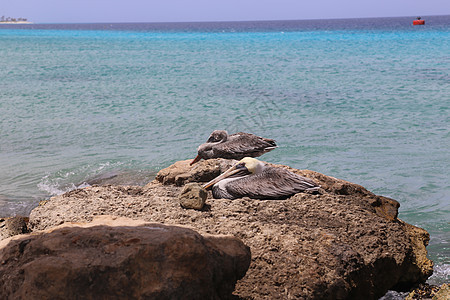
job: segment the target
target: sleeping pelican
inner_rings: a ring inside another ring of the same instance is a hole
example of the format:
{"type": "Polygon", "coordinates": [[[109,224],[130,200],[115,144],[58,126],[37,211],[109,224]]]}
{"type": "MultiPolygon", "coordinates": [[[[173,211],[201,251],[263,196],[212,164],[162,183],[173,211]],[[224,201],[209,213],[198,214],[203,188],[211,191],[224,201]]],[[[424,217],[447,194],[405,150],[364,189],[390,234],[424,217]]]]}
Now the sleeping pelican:
{"type": "Polygon", "coordinates": [[[229,135],[226,130],[214,130],[211,134],[206,143],[203,144],[198,147],[198,154],[195,159],[191,162],[190,166],[202,159],[220,158],[235,159],[239,160],[245,157],[257,157],[278,147],[277,146],[274,140],[260,137],[253,134],[245,133],[241,132],[229,135]]]}
{"type": "Polygon", "coordinates": [[[297,193],[305,191],[316,191],[321,187],[310,179],[293,173],[285,169],[268,166],[254,158],[246,157],[241,160],[235,165],[216,178],[203,185],[203,188],[207,189],[212,186],[213,197],[218,198],[233,199],[245,197],[256,199],[285,199],[297,193]]]}

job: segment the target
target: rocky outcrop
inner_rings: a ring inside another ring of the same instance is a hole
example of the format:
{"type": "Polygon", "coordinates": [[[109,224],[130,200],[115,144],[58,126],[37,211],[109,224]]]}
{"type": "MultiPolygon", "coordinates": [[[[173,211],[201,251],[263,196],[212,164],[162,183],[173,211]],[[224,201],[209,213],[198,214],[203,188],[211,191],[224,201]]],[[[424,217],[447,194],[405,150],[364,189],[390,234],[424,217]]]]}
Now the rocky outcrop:
{"type": "Polygon", "coordinates": [[[90,221],[96,215],[107,214],[130,217],[158,223],[188,226],[202,234],[227,234],[239,238],[251,248],[252,260],[247,275],[236,284],[235,295],[249,299],[376,299],[386,293],[388,289],[407,288],[428,278],[432,272],[432,262],[426,258],[426,247],[429,237],[426,231],[405,223],[397,218],[399,204],[395,200],[373,194],[362,186],[307,170],[297,170],[284,166],[280,166],[306,177],[312,178],[322,186],[321,194],[298,194],[285,200],[255,200],[247,198],[232,200],[206,198],[206,210],[186,210],[179,205],[178,197],[185,183],[197,181],[207,182],[232,165],[233,161],[218,159],[201,161],[190,168],[189,161],[179,162],[160,172],[156,180],[143,187],[122,187],[114,186],[94,187],[77,190],[55,197],[32,211],[29,224],[33,230],[41,230],[69,221],[90,221]]]}
{"type": "Polygon", "coordinates": [[[42,232],[14,237],[0,242],[0,299],[224,299],[231,298],[237,280],[243,277],[250,263],[250,249],[236,238],[229,236],[202,236],[189,229],[121,218],[101,217],[88,224],[66,224],[42,232]]]}
{"type": "MultiPolygon", "coordinates": [[[[286,166],[267,163],[270,166],[283,168],[305,177],[311,178],[320,183],[321,187],[328,193],[339,195],[346,195],[361,196],[362,201],[361,204],[366,205],[370,205],[378,215],[392,219],[396,219],[398,213],[399,203],[392,199],[385,197],[375,195],[360,185],[356,184],[319,173],[314,171],[306,170],[299,170],[286,166]]],[[[190,182],[207,182],[213,179],[235,164],[237,160],[219,159],[210,159],[190,166],[190,160],[179,161],[159,172],[156,177],[156,181],[160,182],[165,185],[173,184],[177,186],[182,186],[190,182]]]]}

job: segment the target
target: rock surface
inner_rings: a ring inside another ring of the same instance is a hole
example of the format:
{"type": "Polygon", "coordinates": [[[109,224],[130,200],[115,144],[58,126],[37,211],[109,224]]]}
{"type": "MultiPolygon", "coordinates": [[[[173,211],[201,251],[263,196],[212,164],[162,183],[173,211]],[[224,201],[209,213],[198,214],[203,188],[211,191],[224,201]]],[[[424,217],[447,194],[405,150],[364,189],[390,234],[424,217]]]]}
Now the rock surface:
{"type": "Polygon", "coordinates": [[[164,184],[173,184],[177,186],[181,186],[189,182],[207,182],[218,176],[236,163],[236,160],[220,159],[212,159],[208,160],[204,160],[191,166],[190,167],[191,160],[179,161],[168,167],[159,171],[156,177],[156,180],[164,184]]]}
{"type": "Polygon", "coordinates": [[[449,284],[444,284],[440,286],[438,291],[433,295],[433,300],[446,300],[450,299],[450,288],[449,284]]]}
{"type": "Polygon", "coordinates": [[[205,203],[208,195],[207,190],[203,189],[201,185],[197,183],[187,183],[184,187],[180,194],[179,198],[180,204],[183,208],[200,210],[203,209],[205,203]]]}
{"type": "Polygon", "coordinates": [[[236,238],[229,236],[202,236],[189,229],[121,218],[102,217],[89,224],[67,224],[42,232],[14,237],[0,242],[0,299],[220,299],[231,298],[236,281],[244,276],[250,262],[250,249],[236,238]]]}
{"type": "Polygon", "coordinates": [[[432,262],[426,258],[426,246],[430,237],[426,231],[403,222],[397,218],[399,203],[394,200],[373,194],[359,185],[307,170],[298,170],[283,166],[291,171],[314,179],[324,188],[320,195],[298,194],[286,200],[254,200],[247,198],[233,200],[221,199],[212,199],[210,193],[207,201],[208,209],[200,211],[183,209],[177,200],[181,190],[180,186],[188,182],[198,181],[207,182],[232,165],[232,161],[217,159],[201,161],[192,167],[188,166],[190,160],[178,162],[158,174],[156,180],[143,187],[120,187],[116,186],[94,187],[77,190],[55,197],[33,210],[30,216],[30,225],[33,230],[40,230],[69,221],[90,221],[96,215],[109,214],[142,219],[153,222],[188,226],[201,233],[232,235],[239,238],[252,249],[252,261],[246,276],[236,284],[235,296],[248,299],[376,299],[385,294],[388,289],[407,288],[428,278],[432,272],[432,262]]]}
{"type": "Polygon", "coordinates": [[[440,286],[431,285],[425,284],[420,284],[420,285],[409,293],[405,298],[405,300],[420,300],[424,299],[441,300],[446,300],[450,299],[450,289],[449,284],[443,284],[440,286]]]}
{"type": "Polygon", "coordinates": [[[0,241],[9,237],[29,232],[27,224],[28,224],[29,218],[20,216],[16,216],[14,217],[4,218],[0,218],[0,241]]]}

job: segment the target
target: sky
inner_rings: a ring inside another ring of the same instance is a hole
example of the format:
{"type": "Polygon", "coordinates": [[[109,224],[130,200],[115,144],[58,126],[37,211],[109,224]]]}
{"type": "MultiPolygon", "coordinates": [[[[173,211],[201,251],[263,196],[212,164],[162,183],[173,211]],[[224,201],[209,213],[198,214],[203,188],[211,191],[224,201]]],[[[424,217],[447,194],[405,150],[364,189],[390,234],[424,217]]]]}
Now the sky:
{"type": "Polygon", "coordinates": [[[0,0],[0,16],[19,18],[25,18],[35,23],[65,23],[142,22],[173,22],[218,21],[282,20],[323,19],[408,16],[450,15],[450,0],[0,0]]]}

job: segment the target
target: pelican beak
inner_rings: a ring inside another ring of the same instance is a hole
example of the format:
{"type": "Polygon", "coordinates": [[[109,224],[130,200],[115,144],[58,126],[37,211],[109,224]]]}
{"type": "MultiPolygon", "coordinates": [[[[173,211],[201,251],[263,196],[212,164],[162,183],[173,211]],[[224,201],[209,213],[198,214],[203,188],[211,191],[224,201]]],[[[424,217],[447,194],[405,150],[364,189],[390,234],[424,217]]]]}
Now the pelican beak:
{"type": "Polygon", "coordinates": [[[222,174],[207,183],[202,186],[205,189],[207,189],[215,184],[220,181],[228,177],[232,177],[232,176],[237,174],[240,173],[239,176],[247,175],[250,173],[249,172],[245,166],[239,163],[234,166],[230,168],[222,174]]]}
{"type": "Polygon", "coordinates": [[[222,174],[205,184],[203,186],[204,189],[207,189],[218,182],[226,178],[239,172],[240,170],[235,167],[237,166],[233,166],[222,174]]]}
{"type": "Polygon", "coordinates": [[[200,161],[202,157],[199,155],[198,154],[190,164],[191,165],[192,165],[199,161],[199,159],[200,161]]]}

